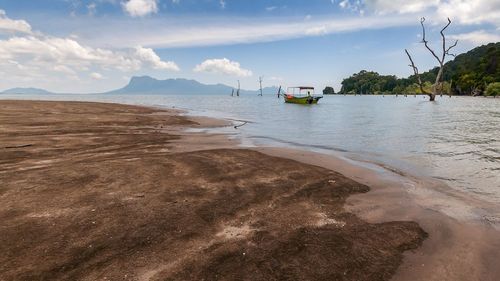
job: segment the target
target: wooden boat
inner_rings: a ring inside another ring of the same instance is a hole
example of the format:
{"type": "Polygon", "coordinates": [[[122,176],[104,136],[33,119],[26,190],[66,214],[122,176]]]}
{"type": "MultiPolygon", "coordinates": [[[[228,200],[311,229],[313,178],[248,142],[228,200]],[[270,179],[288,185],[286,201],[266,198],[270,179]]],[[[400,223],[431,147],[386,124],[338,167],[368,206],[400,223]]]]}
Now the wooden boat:
{"type": "Polygon", "coordinates": [[[305,104],[317,104],[318,102],[322,97],[322,95],[316,95],[314,91],[314,87],[305,86],[301,86],[299,87],[290,87],[287,89],[287,93],[283,95],[286,103],[305,104]]]}

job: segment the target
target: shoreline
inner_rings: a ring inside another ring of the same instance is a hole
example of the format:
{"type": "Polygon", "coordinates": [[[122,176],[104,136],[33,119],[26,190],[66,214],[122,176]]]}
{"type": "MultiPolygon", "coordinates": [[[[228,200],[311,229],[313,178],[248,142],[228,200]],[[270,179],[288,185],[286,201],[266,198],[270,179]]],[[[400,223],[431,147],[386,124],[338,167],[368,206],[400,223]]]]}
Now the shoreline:
{"type": "MultiPolygon", "coordinates": [[[[495,166],[487,159],[490,152],[494,155],[496,150],[494,142],[491,151],[474,144],[460,151],[448,150],[445,146],[442,157],[439,151],[431,148],[421,150],[422,143],[411,143],[410,147],[397,147],[400,142],[396,142],[394,153],[384,153],[384,145],[375,145],[375,149],[364,149],[357,144],[353,147],[335,144],[330,147],[321,136],[317,146],[310,141],[289,142],[288,137],[274,138],[280,135],[265,131],[273,127],[265,126],[263,131],[250,124],[248,130],[249,134],[245,133],[241,139],[247,142],[243,146],[275,146],[296,147],[302,150],[306,145],[308,150],[349,158],[361,163],[366,160],[389,170],[395,167],[399,170],[418,177],[431,177],[443,181],[457,193],[463,193],[465,198],[472,197],[485,201],[491,205],[500,203],[500,198],[494,188],[499,183],[494,174],[495,166]],[[479,161],[478,165],[474,165],[464,162],[469,156],[472,161],[479,161]],[[259,139],[260,134],[273,137],[259,139]],[[412,151],[412,146],[417,146],[416,150],[412,151]],[[482,158],[481,154],[487,155],[482,158]]],[[[132,96],[102,95],[92,95],[30,96],[12,95],[0,98],[15,99],[56,100],[68,100],[98,102],[107,102],[163,108],[179,110],[188,116],[205,116],[227,120],[237,120],[245,116],[250,120],[257,122],[265,122],[265,119],[260,118],[255,119],[237,110],[238,114],[228,114],[209,106],[202,106],[199,110],[196,104],[182,99],[185,95],[175,95],[159,99],[157,95],[153,95],[136,98],[132,96]],[[172,103],[166,101],[171,99],[172,103]]],[[[487,218],[494,222],[500,222],[500,208],[498,208],[487,218]]],[[[328,104],[333,107],[338,103],[342,104],[344,99],[337,99],[328,104]]],[[[426,141],[430,145],[441,140],[431,138],[426,141]]],[[[458,137],[458,141],[468,142],[468,139],[458,137]]],[[[443,107],[444,112],[451,113],[449,109],[443,107]]],[[[456,138],[451,136],[450,142],[454,143],[456,138]]],[[[219,130],[207,130],[219,134],[219,130]]],[[[420,102],[416,108],[422,108],[420,102]]],[[[418,117],[411,120],[419,120],[418,117]]],[[[246,131],[246,125],[242,131],[246,131]]],[[[495,134],[489,134],[494,138],[495,134]]],[[[480,141],[488,141],[486,138],[480,141]]],[[[475,124],[471,124],[472,129],[475,124]]]]}
{"type": "Polygon", "coordinates": [[[258,145],[249,148],[273,155],[279,155],[286,158],[287,154],[294,156],[293,159],[306,163],[320,166],[324,165],[328,165],[340,171],[347,176],[365,184],[369,185],[374,179],[368,179],[352,173],[352,167],[358,168],[361,174],[369,173],[374,178],[397,184],[401,186],[401,190],[418,200],[419,205],[423,208],[427,208],[445,215],[457,220],[467,222],[481,224],[485,224],[494,228],[500,231],[500,210],[495,202],[489,201],[476,197],[472,194],[452,188],[445,182],[440,179],[420,173],[416,175],[407,170],[398,169],[384,163],[361,158],[360,154],[356,154],[352,157],[341,152],[336,152],[332,153],[287,146],[262,146],[258,145]],[[306,155],[313,159],[321,157],[321,161],[313,162],[306,157],[297,156],[300,154],[306,155]],[[443,200],[448,200],[447,204],[442,204],[443,200]],[[334,166],[327,162],[337,163],[334,166]]]}
{"type": "MultiPolygon", "coordinates": [[[[239,148],[255,150],[268,154],[290,159],[290,155],[304,153],[310,156],[321,155],[338,164],[335,169],[343,170],[345,174],[358,181],[363,179],[353,174],[342,167],[359,167],[362,174],[368,172],[379,178],[385,178],[389,181],[403,186],[404,192],[418,198],[419,204],[422,208],[427,208],[444,214],[456,220],[478,224],[486,224],[500,231],[500,209],[495,201],[489,201],[470,193],[451,187],[444,180],[419,172],[415,172],[408,167],[396,168],[382,159],[364,158],[362,154],[356,152],[342,151],[321,151],[325,148],[318,149],[314,147],[310,149],[287,143],[280,143],[277,139],[274,144],[256,143],[239,136],[239,132],[232,129],[235,121],[244,122],[230,118],[213,117],[194,115],[189,114],[189,110],[184,109],[183,114],[186,118],[200,122],[199,129],[186,131],[197,136],[227,136],[230,140],[227,145],[221,140],[222,147],[226,148],[237,145],[239,148]]],[[[299,157],[293,157],[294,160],[314,165],[319,164],[299,157]]],[[[191,136],[185,131],[177,132],[186,137],[191,136]]],[[[370,181],[364,180],[364,184],[370,185],[370,181]]]]}
{"type": "MultiPolygon", "coordinates": [[[[392,280],[493,280],[500,275],[500,270],[494,267],[499,256],[500,242],[496,230],[485,225],[455,220],[434,210],[430,206],[423,204],[430,195],[426,193],[422,196],[414,192],[430,182],[418,182],[421,186],[401,187],[401,181],[394,178],[383,178],[375,172],[329,155],[284,148],[256,147],[244,150],[254,151],[273,157],[292,160],[337,172],[357,182],[370,187],[370,191],[366,193],[350,194],[343,206],[349,212],[372,224],[386,223],[390,221],[416,221],[429,235],[421,247],[411,252],[406,251],[404,260],[395,273],[392,280]]],[[[165,137],[173,134],[178,137],[164,139],[169,144],[164,153],[175,154],[190,153],[218,149],[240,150],[237,140],[228,140],[227,134],[206,134],[202,128],[229,125],[223,121],[202,117],[184,116],[176,119],[180,111],[156,109],[160,111],[159,115],[174,118],[177,123],[166,126],[154,127],[159,136],[165,137]],[[194,125],[202,130],[189,132],[185,129],[194,125]]],[[[168,269],[163,268],[149,277],[151,277],[168,269]]],[[[50,165],[49,161],[38,165],[50,165]]],[[[0,105],[6,102],[0,100],[0,105]]],[[[135,106],[135,108],[148,108],[135,106]]],[[[108,104],[113,109],[113,104],[108,104]]],[[[53,102],[61,104],[65,102],[53,102]]]]}
{"type": "MultiPolygon", "coordinates": [[[[405,253],[405,260],[391,280],[496,280],[500,273],[500,269],[496,269],[496,263],[500,258],[500,220],[496,217],[488,220],[489,211],[495,208],[496,204],[473,197],[461,191],[453,189],[440,180],[423,176],[414,176],[406,172],[396,171],[380,163],[366,162],[384,170],[384,175],[374,169],[362,166],[363,160],[347,159],[335,155],[288,147],[261,146],[243,147],[242,148],[253,150],[269,155],[295,160],[304,163],[329,169],[340,173],[371,188],[368,193],[352,195],[347,199],[346,209],[372,223],[405,220],[417,221],[430,234],[421,248],[405,253]],[[463,204],[467,204],[469,209],[463,210],[463,204]],[[454,262],[450,263],[449,257],[453,257],[454,262]],[[441,245],[447,245],[446,249],[441,245]]],[[[186,115],[187,118],[212,118],[186,115]]],[[[230,145],[239,145],[233,140],[230,145]]]]}
{"type": "Polygon", "coordinates": [[[466,219],[459,220],[445,214],[426,204],[425,200],[433,200],[431,193],[420,198],[413,190],[425,187],[429,182],[418,182],[419,186],[407,187],[401,180],[394,177],[382,177],[375,171],[349,163],[345,160],[328,155],[318,153],[282,148],[257,148],[256,150],[270,155],[287,158],[337,171],[346,176],[371,187],[368,193],[352,195],[347,199],[346,208],[367,221],[374,223],[403,220],[417,221],[429,235],[422,247],[410,252],[405,253],[405,260],[394,276],[392,280],[496,280],[500,274],[500,270],[495,266],[500,256],[500,244],[499,231],[481,221],[466,219]]]}

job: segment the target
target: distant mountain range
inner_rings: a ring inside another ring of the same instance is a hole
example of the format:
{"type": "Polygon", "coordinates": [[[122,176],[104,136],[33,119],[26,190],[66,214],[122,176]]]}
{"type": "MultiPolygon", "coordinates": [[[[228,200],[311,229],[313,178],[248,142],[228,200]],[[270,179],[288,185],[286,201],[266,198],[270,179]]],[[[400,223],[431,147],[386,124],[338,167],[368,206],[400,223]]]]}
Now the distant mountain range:
{"type": "MultiPolygon", "coordinates": [[[[219,94],[230,95],[233,89],[236,96],[236,89],[232,87],[222,84],[217,84],[211,85],[203,84],[195,80],[181,79],[172,79],[160,80],[147,76],[134,76],[125,87],[115,90],[103,93],[101,94],[156,94],[160,95],[183,94],[191,94],[212,95],[219,94]]],[[[13,88],[0,92],[4,94],[54,94],[42,89],[32,88],[13,88]]],[[[277,87],[267,87],[263,89],[263,94],[268,95],[277,93],[278,89],[277,87]]],[[[256,95],[260,93],[260,91],[240,90],[240,95],[256,95]]]]}
{"type": "MultiPolygon", "coordinates": [[[[236,90],[232,87],[222,84],[217,84],[211,85],[203,84],[195,80],[181,79],[172,79],[160,80],[147,76],[141,76],[139,77],[132,77],[128,85],[120,89],[108,92],[106,94],[184,94],[200,94],[204,95],[221,94],[225,94],[229,95],[234,90],[236,95],[236,90]]],[[[277,94],[278,88],[276,87],[267,87],[263,89],[263,94],[277,94]]],[[[259,91],[240,90],[241,95],[252,94],[258,94],[259,91]]]]}
{"type": "Polygon", "coordinates": [[[35,88],[11,88],[0,93],[5,94],[52,94],[52,93],[43,89],[35,88]]]}

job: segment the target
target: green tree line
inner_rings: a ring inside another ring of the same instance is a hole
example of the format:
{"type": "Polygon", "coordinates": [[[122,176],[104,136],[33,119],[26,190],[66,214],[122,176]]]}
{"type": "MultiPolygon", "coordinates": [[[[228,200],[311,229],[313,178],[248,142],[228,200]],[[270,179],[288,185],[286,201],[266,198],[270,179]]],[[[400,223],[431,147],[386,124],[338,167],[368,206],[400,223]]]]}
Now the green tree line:
{"type": "MultiPolygon", "coordinates": [[[[466,95],[500,95],[499,89],[500,77],[500,42],[496,42],[478,47],[466,53],[458,55],[452,60],[446,63],[444,67],[443,81],[441,87],[441,94],[466,95]]],[[[416,77],[413,75],[406,78],[398,78],[393,75],[381,75],[376,72],[363,70],[343,80],[341,84],[343,88],[336,94],[358,94],[362,95],[369,94],[421,94],[416,77]]],[[[430,91],[439,69],[436,67],[420,75],[426,89],[430,91]]]]}

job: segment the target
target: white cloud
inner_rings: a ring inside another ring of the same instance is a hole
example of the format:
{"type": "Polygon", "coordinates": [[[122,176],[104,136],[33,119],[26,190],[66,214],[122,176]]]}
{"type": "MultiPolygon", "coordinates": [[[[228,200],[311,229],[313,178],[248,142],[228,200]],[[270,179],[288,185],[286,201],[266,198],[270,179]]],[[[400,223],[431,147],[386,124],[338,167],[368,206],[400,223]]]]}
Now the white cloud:
{"type": "MultiPolygon", "coordinates": [[[[20,66],[44,69],[50,69],[54,71],[75,75],[77,71],[85,71],[91,68],[113,69],[121,71],[133,71],[138,70],[144,67],[153,69],[178,71],[179,69],[175,63],[170,61],[164,61],[151,49],[140,46],[133,48],[118,50],[100,48],[96,48],[80,44],[77,40],[78,36],[72,36],[65,38],[46,36],[42,34],[30,34],[22,36],[13,35],[9,38],[4,40],[0,39],[0,59],[7,61],[11,61],[16,62],[18,68],[20,66]]],[[[4,19],[8,19],[3,11],[0,11],[4,19]]],[[[25,24],[29,27],[29,23],[25,24]]]]}
{"type": "Polygon", "coordinates": [[[96,3],[92,3],[94,2],[91,3],[87,5],[88,14],[91,16],[95,15],[96,11],[97,11],[97,7],[96,3]]]}
{"type": "Polygon", "coordinates": [[[266,7],[265,10],[269,12],[272,11],[273,11],[278,8],[275,6],[268,6],[270,7],[266,7]]]}
{"type": "MultiPolygon", "coordinates": [[[[292,18],[277,21],[268,19],[256,22],[254,18],[232,18],[230,24],[224,19],[216,19],[199,23],[195,21],[188,25],[183,20],[181,25],[175,21],[170,21],[166,24],[153,19],[143,22],[140,26],[119,22],[117,26],[99,27],[99,36],[85,39],[93,45],[103,46],[132,47],[140,44],[156,48],[171,47],[184,47],[241,44],[260,42],[269,42],[303,37],[307,36],[351,32],[362,30],[380,29],[418,24],[418,19],[400,15],[395,15],[388,17],[370,16],[346,18],[336,18],[316,16],[305,22],[302,18],[292,18]],[[124,24],[128,28],[123,28],[124,24]]],[[[92,32],[87,30],[86,35],[92,32]]]]}
{"type": "Polygon", "coordinates": [[[245,69],[241,68],[240,63],[224,58],[222,59],[208,59],[203,62],[195,67],[192,71],[199,72],[220,73],[230,75],[242,77],[248,77],[253,75],[252,71],[245,69]]]}
{"type": "Polygon", "coordinates": [[[305,34],[314,36],[323,35],[327,34],[328,32],[326,26],[316,26],[318,27],[313,27],[306,29],[305,34]]]}
{"type": "Polygon", "coordinates": [[[22,24],[13,25],[11,20],[7,17],[4,11],[0,11],[2,30],[10,30],[11,34],[4,38],[0,37],[0,68],[3,80],[0,85],[8,85],[16,83],[23,84],[54,85],[50,83],[84,86],[88,85],[83,81],[88,79],[98,80],[106,78],[101,73],[105,71],[112,74],[111,78],[122,72],[131,72],[141,70],[179,71],[179,67],[174,62],[162,60],[153,49],[141,47],[113,49],[107,48],[99,48],[80,43],[78,35],[70,35],[66,37],[57,37],[45,35],[39,32],[32,32],[29,24],[22,20],[17,22],[22,24]],[[84,84],[74,84],[75,80],[84,84]],[[25,32],[12,32],[16,30],[25,32]]]}
{"type": "Polygon", "coordinates": [[[77,75],[76,71],[69,67],[64,65],[56,65],[51,69],[54,71],[64,73],[70,75],[77,75]]]}
{"type": "Polygon", "coordinates": [[[496,33],[489,33],[484,30],[478,30],[473,32],[458,34],[453,34],[448,36],[449,39],[468,42],[475,46],[477,46],[493,42],[500,42],[500,34],[496,33]]]}
{"type": "Polygon", "coordinates": [[[362,15],[364,12],[364,8],[365,8],[378,14],[382,14],[399,13],[399,14],[414,13],[420,12],[425,10],[428,8],[436,6],[446,0],[343,0],[339,2],[339,7],[343,9],[361,13],[362,15]]]}
{"type": "MultiPolygon", "coordinates": [[[[362,16],[344,14],[336,17],[317,15],[305,16],[282,16],[278,19],[271,17],[263,17],[257,22],[255,18],[233,17],[205,17],[187,18],[176,16],[161,19],[155,18],[148,18],[141,21],[141,25],[127,19],[112,21],[93,19],[93,24],[89,27],[82,25],[81,37],[87,44],[95,46],[130,48],[140,45],[158,48],[245,44],[250,43],[275,41],[299,38],[307,36],[317,36],[350,32],[356,32],[362,30],[380,30],[393,27],[402,27],[407,26],[418,27],[420,16],[426,15],[428,25],[442,25],[448,15],[454,21],[448,32],[453,32],[455,28],[465,24],[480,23],[491,24],[500,29],[500,1],[476,0],[390,0],[335,0],[335,5],[341,4],[354,10],[362,16]]],[[[488,26],[479,28],[490,29],[488,26]]],[[[217,0],[211,0],[217,5],[217,0]]]]}
{"type": "MultiPolygon", "coordinates": [[[[364,14],[364,11],[362,10],[363,4],[361,0],[341,0],[343,1],[339,2],[339,7],[343,9],[362,14],[364,14]]],[[[332,0],[332,4],[334,3],[332,0]]]]}
{"type": "Polygon", "coordinates": [[[141,64],[139,60],[120,52],[114,52],[110,50],[90,47],[81,45],[77,41],[67,38],[26,36],[28,37],[13,37],[6,40],[0,40],[0,57],[5,57],[24,61],[29,64],[42,65],[51,65],[56,64],[81,69],[81,67],[87,67],[91,65],[96,65],[102,67],[110,67],[125,71],[135,70],[140,68],[141,64]]]}
{"type": "Polygon", "coordinates": [[[397,13],[415,13],[423,11],[427,8],[437,6],[440,2],[440,0],[365,0],[364,2],[367,8],[371,9],[380,14],[397,13]]]}
{"type": "Polygon", "coordinates": [[[157,0],[129,0],[125,2],[122,2],[122,6],[123,8],[130,16],[135,17],[141,17],[158,12],[158,9],[157,0]]]}
{"type": "Polygon", "coordinates": [[[32,33],[32,30],[30,24],[23,20],[15,20],[8,18],[5,11],[0,9],[0,33],[4,32],[7,33],[24,33],[28,34],[32,33]]]}
{"type": "Polygon", "coordinates": [[[223,9],[227,8],[226,7],[226,3],[225,0],[219,0],[220,7],[223,9]]]}
{"type": "Polygon", "coordinates": [[[145,64],[155,69],[178,71],[180,70],[178,66],[173,62],[169,61],[162,61],[160,57],[155,53],[153,49],[149,48],[146,48],[139,46],[135,48],[135,57],[136,57],[145,64]]]}
{"type": "Polygon", "coordinates": [[[355,11],[362,13],[364,8],[375,13],[380,15],[399,14],[417,14],[420,16],[424,15],[429,18],[433,18],[435,22],[438,21],[445,21],[447,17],[461,24],[473,24],[490,23],[500,28],[500,1],[490,0],[344,0],[339,3],[340,8],[355,11]]]}
{"type": "Polygon", "coordinates": [[[351,5],[350,4],[349,0],[344,0],[340,2],[339,5],[341,8],[346,8],[351,5]]]}
{"type": "Polygon", "coordinates": [[[100,80],[104,79],[104,76],[102,74],[95,72],[94,72],[90,74],[90,77],[95,80],[100,80]]]}
{"type": "Polygon", "coordinates": [[[450,17],[451,19],[463,24],[471,24],[490,23],[496,26],[497,28],[500,27],[500,1],[490,0],[449,0],[447,1],[442,1],[437,7],[437,15],[443,18],[450,17]]]}
{"type": "Polygon", "coordinates": [[[166,61],[162,61],[160,58],[152,49],[140,47],[133,49],[117,51],[108,49],[94,48],[82,45],[78,41],[68,38],[27,36],[25,37],[13,37],[6,40],[0,40],[0,58],[7,59],[12,59],[24,62],[30,65],[45,66],[60,65],[79,70],[83,70],[91,67],[112,68],[121,71],[132,71],[141,69],[143,67],[150,67],[156,69],[177,71],[179,69],[174,62],[166,61]]]}

